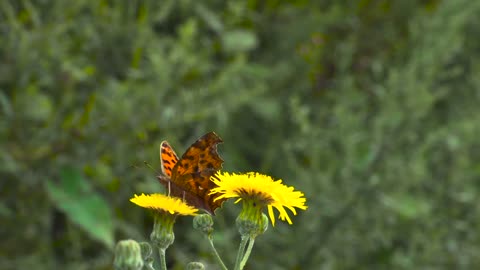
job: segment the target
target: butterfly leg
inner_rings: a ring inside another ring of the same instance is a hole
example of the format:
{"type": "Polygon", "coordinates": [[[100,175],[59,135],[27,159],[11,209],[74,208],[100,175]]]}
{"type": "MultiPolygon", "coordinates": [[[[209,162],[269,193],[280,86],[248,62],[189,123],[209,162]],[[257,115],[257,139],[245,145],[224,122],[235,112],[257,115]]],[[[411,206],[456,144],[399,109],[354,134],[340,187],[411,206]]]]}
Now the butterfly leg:
{"type": "Polygon", "coordinates": [[[171,192],[171,183],[172,182],[168,181],[168,196],[170,196],[171,192]]]}

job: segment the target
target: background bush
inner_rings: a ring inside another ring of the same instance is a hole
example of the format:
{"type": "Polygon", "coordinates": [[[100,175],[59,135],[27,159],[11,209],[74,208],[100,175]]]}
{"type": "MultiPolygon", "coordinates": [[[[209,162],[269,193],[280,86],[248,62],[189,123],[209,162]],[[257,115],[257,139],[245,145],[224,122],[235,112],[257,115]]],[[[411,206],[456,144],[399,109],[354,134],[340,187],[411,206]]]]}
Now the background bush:
{"type": "MultiPolygon", "coordinates": [[[[281,179],[306,193],[309,209],[294,218],[294,225],[279,224],[258,239],[248,269],[471,269],[480,264],[479,205],[480,64],[480,2],[462,0],[440,1],[254,1],[63,1],[1,1],[0,6],[0,169],[1,269],[111,269],[113,243],[123,238],[147,240],[153,223],[148,213],[128,202],[133,193],[162,191],[154,172],[142,165],[145,160],[158,170],[158,145],[166,139],[181,153],[199,136],[214,129],[226,142],[219,147],[227,171],[259,171],[281,179]]],[[[191,230],[191,219],[178,219],[175,244],[166,252],[172,269],[181,269],[190,260],[202,260],[209,267],[216,268],[201,235],[191,230]]],[[[233,263],[238,236],[233,225],[238,208],[229,202],[217,214],[215,239],[221,254],[233,263]]]]}

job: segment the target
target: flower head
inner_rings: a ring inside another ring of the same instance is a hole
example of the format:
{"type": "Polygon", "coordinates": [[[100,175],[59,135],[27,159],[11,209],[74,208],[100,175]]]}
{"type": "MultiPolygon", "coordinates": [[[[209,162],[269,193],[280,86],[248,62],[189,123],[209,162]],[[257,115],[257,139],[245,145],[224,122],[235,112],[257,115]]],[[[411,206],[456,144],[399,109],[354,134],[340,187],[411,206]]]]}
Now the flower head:
{"type": "Polygon", "coordinates": [[[282,184],[282,180],[273,181],[273,177],[253,172],[242,174],[218,173],[211,179],[218,187],[211,189],[211,194],[216,193],[222,194],[215,199],[230,198],[239,198],[236,202],[243,200],[253,200],[257,203],[263,206],[267,206],[270,219],[273,225],[275,224],[274,207],[279,213],[279,220],[286,220],[289,224],[293,224],[285,208],[288,208],[296,216],[295,207],[304,210],[308,209],[305,204],[306,200],[303,193],[299,191],[295,191],[294,188],[282,184]]]}
{"type": "Polygon", "coordinates": [[[156,210],[158,210],[172,214],[183,215],[191,215],[193,216],[197,214],[198,209],[195,208],[187,204],[178,198],[162,195],[164,194],[152,194],[148,195],[143,194],[137,195],[130,199],[131,202],[141,207],[156,210]]]}

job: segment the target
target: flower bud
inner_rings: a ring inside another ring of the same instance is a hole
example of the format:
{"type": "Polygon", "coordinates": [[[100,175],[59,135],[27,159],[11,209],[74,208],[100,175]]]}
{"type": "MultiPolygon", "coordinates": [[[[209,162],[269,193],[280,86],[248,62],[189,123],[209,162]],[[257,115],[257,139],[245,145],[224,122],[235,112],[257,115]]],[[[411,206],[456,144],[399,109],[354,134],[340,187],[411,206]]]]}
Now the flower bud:
{"type": "Polygon", "coordinates": [[[122,240],[117,243],[115,250],[114,269],[119,270],[141,270],[143,267],[143,262],[141,254],[141,250],[140,246],[136,241],[132,240],[122,240]]]}
{"type": "Polygon", "coordinates": [[[204,270],[205,268],[203,264],[199,262],[191,262],[187,264],[186,269],[189,270],[204,270]]]}
{"type": "Polygon", "coordinates": [[[141,242],[139,243],[141,250],[142,258],[144,259],[152,256],[152,252],[153,252],[151,245],[147,242],[141,242]]]}
{"type": "Polygon", "coordinates": [[[153,269],[153,264],[154,260],[152,256],[152,252],[153,252],[151,245],[147,242],[142,242],[138,243],[140,244],[142,258],[144,262],[144,265],[146,269],[153,269]]]}
{"type": "Polygon", "coordinates": [[[211,215],[207,214],[201,214],[196,216],[195,216],[193,220],[193,225],[194,229],[200,230],[201,232],[205,234],[210,235],[213,230],[213,225],[214,223],[212,218],[211,215]]]}

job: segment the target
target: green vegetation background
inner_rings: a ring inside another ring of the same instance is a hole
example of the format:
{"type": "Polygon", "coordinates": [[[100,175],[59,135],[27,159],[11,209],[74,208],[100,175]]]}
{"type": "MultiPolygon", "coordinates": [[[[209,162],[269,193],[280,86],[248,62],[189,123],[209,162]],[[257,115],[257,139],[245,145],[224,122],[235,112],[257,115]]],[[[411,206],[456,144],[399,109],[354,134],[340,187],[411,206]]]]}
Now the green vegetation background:
{"type": "MultiPolygon", "coordinates": [[[[134,193],[162,191],[153,172],[142,164],[146,161],[159,171],[158,146],[166,138],[181,154],[196,138],[209,131],[216,131],[226,142],[219,147],[227,172],[259,171],[279,178],[305,192],[309,209],[294,217],[292,226],[281,222],[258,239],[247,269],[473,269],[480,265],[480,75],[480,1],[460,0],[438,1],[388,0],[337,1],[218,1],[85,1],[22,0],[0,2],[0,223],[0,269],[111,269],[113,244],[121,239],[147,240],[153,223],[148,213],[128,201],[134,193]]],[[[176,242],[167,252],[170,269],[182,269],[188,261],[201,260],[211,269],[216,269],[203,237],[191,229],[191,218],[183,218],[176,224],[176,242]]],[[[239,239],[233,224],[239,206],[229,203],[217,212],[215,240],[220,252],[231,266],[239,239]]]]}

